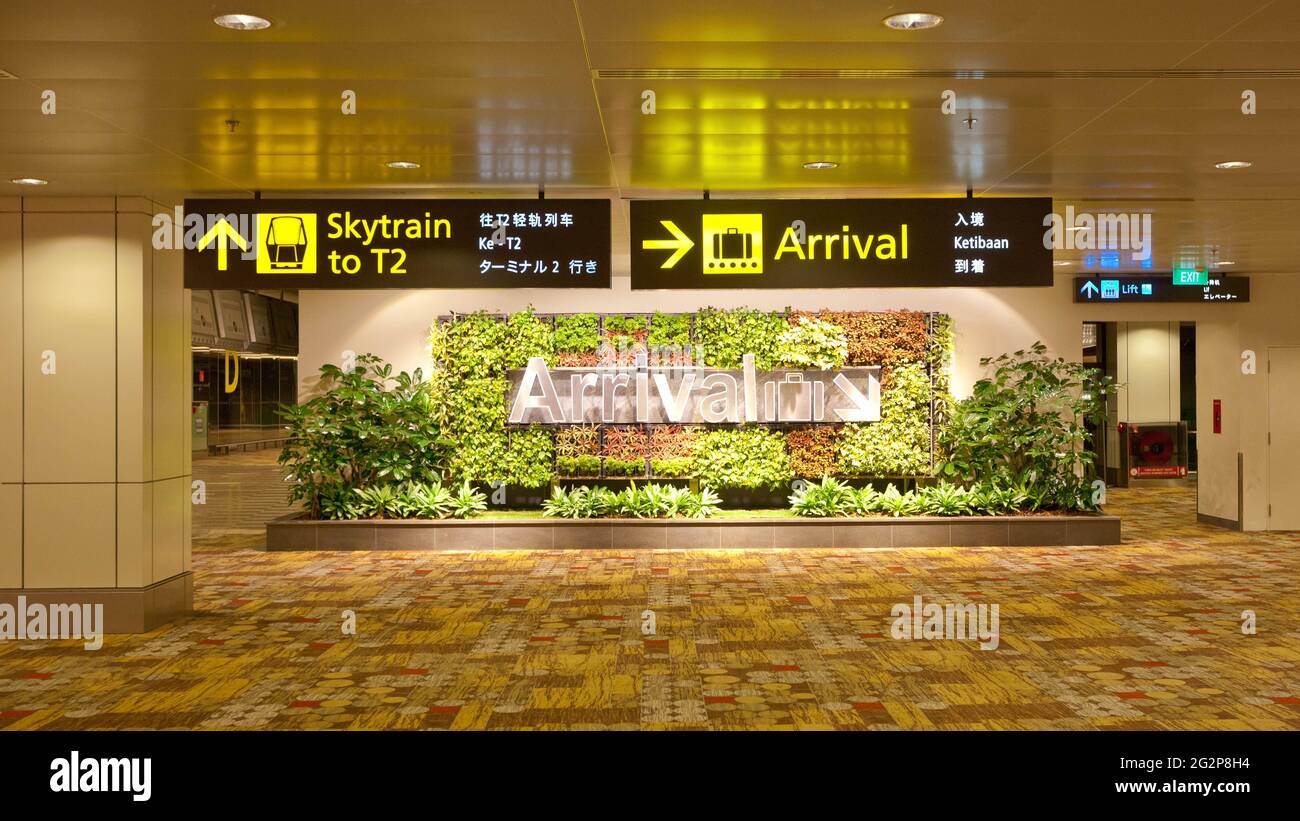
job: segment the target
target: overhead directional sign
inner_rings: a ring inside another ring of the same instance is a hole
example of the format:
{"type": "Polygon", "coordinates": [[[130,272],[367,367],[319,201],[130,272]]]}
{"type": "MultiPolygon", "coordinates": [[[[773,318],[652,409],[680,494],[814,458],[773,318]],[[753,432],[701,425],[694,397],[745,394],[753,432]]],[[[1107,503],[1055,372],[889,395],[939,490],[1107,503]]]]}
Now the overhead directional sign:
{"type": "Polygon", "coordinates": [[[251,289],[274,288],[317,289],[431,288],[607,288],[610,284],[610,206],[607,200],[500,199],[490,200],[357,199],[247,199],[243,200],[187,200],[183,209],[154,216],[156,246],[185,248],[185,286],[196,289],[251,289]]]}
{"type": "Polygon", "coordinates": [[[1044,243],[1045,221],[1053,209],[1048,198],[955,199],[829,200],[712,200],[632,201],[631,206],[631,272],[633,289],[693,289],[921,286],[1049,286],[1053,280],[1051,247],[1044,243]]]}
{"type": "Polygon", "coordinates": [[[1190,302],[1208,302],[1215,303],[1248,302],[1250,297],[1250,277],[1210,275],[1203,286],[1180,285],[1169,275],[1158,274],[1144,277],[1131,276],[1104,278],[1075,277],[1073,291],[1073,301],[1077,303],[1190,302]]]}

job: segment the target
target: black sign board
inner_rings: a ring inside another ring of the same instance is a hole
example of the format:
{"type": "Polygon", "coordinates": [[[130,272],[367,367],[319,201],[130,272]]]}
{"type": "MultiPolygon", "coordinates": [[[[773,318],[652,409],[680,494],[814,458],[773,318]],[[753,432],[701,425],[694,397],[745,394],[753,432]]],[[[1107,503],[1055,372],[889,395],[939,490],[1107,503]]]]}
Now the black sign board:
{"type": "Polygon", "coordinates": [[[1073,291],[1073,301],[1077,303],[1217,303],[1233,303],[1250,302],[1250,279],[1245,276],[1210,275],[1208,285],[1173,285],[1171,272],[1148,276],[1075,277],[1073,291]]]}
{"type": "Polygon", "coordinates": [[[850,287],[1051,286],[1053,279],[1051,247],[1044,247],[1045,219],[1052,211],[1051,198],[815,200],[744,200],[632,201],[630,211],[632,288],[637,289],[692,289],[850,287]]]}
{"type": "Polygon", "coordinates": [[[351,200],[304,199],[240,200],[186,200],[183,214],[168,215],[171,226],[154,226],[177,245],[184,243],[185,287],[200,289],[544,288],[607,288],[610,284],[610,206],[607,200],[512,199],[490,200],[363,199],[351,200]]]}

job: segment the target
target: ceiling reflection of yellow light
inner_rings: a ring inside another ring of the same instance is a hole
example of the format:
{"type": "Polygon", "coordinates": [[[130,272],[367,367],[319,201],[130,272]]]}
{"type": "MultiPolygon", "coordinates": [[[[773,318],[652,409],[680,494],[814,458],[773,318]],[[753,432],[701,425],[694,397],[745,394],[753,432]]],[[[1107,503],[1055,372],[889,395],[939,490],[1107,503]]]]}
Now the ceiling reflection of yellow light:
{"type": "Polygon", "coordinates": [[[803,164],[810,157],[835,159],[862,184],[904,181],[911,168],[912,145],[906,113],[911,107],[909,100],[838,97],[783,98],[772,100],[760,94],[709,92],[694,100],[682,92],[662,93],[659,99],[667,117],[644,118],[631,159],[630,181],[634,184],[650,184],[674,187],[785,187],[809,184],[803,164]]]}

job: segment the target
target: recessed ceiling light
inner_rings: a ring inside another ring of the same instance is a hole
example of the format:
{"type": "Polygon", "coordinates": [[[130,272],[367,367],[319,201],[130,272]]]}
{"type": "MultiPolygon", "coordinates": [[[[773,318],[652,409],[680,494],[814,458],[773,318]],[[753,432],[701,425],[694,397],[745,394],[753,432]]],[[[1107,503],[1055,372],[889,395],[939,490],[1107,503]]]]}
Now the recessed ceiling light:
{"type": "Polygon", "coordinates": [[[1233,169],[1242,169],[1251,167],[1252,163],[1248,161],[1226,161],[1217,163],[1216,162],[1215,168],[1222,169],[1228,170],[1233,169]]]}
{"type": "Polygon", "coordinates": [[[1057,260],[1053,262],[1053,266],[1059,267],[1070,266],[1074,262],[1067,260],[1057,260]]]}
{"type": "Polygon", "coordinates": [[[226,14],[215,17],[214,22],[219,26],[229,29],[241,31],[251,31],[267,29],[272,25],[270,20],[254,15],[238,13],[234,14],[226,14]]]}
{"type": "Polygon", "coordinates": [[[833,161],[823,160],[821,161],[811,161],[803,164],[803,168],[813,170],[832,169],[838,167],[838,163],[833,161]]]}
{"type": "Polygon", "coordinates": [[[387,167],[397,169],[417,169],[421,167],[420,163],[411,161],[390,161],[385,163],[387,167]]]}
{"type": "Polygon", "coordinates": [[[41,186],[49,184],[47,180],[38,178],[15,178],[10,180],[11,183],[19,185],[32,186],[41,186]]]}
{"type": "Polygon", "coordinates": [[[1220,261],[1214,264],[1218,266],[1231,266],[1236,264],[1235,261],[1220,261]]]}
{"type": "Polygon", "coordinates": [[[934,28],[942,24],[944,18],[936,14],[924,12],[909,12],[890,15],[882,21],[885,26],[897,30],[917,30],[934,28]]]}
{"type": "Polygon", "coordinates": [[[1080,226],[1073,226],[1067,229],[1068,230],[1074,232],[1090,230],[1091,226],[1082,225],[1080,226]]]}

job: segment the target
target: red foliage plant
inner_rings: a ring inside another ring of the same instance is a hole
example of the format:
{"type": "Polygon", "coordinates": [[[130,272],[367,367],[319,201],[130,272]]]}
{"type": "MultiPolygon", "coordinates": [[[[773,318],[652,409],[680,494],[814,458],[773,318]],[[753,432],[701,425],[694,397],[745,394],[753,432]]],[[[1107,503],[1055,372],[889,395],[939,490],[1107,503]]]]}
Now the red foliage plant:
{"type": "Polygon", "coordinates": [[[812,426],[787,430],[787,444],[794,476],[811,479],[819,479],[825,476],[836,476],[842,473],[838,464],[836,454],[839,431],[838,427],[826,426],[812,426]]]}
{"type": "Polygon", "coordinates": [[[879,365],[886,366],[925,361],[929,339],[927,313],[911,311],[863,312],[823,311],[814,312],[791,312],[788,319],[793,324],[797,323],[800,316],[816,317],[844,328],[848,345],[848,365],[879,365]]]}
{"type": "Polygon", "coordinates": [[[602,451],[604,456],[623,461],[645,460],[648,443],[646,434],[641,428],[619,427],[604,427],[604,441],[602,451]]]}
{"type": "Polygon", "coordinates": [[[669,425],[656,425],[651,428],[650,447],[650,454],[653,459],[674,459],[685,458],[691,455],[698,429],[693,426],[669,425]]]}

